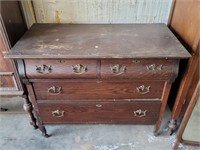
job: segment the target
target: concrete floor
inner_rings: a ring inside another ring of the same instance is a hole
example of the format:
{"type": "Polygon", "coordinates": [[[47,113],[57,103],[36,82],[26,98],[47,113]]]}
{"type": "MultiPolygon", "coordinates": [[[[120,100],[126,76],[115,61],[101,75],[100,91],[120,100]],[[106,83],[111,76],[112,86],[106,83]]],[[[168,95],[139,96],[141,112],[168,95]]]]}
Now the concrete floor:
{"type": "MultiPolygon", "coordinates": [[[[172,150],[174,143],[176,139],[176,135],[169,136],[164,134],[154,138],[153,131],[154,126],[150,125],[86,125],[46,125],[47,132],[52,136],[49,138],[44,138],[39,130],[34,130],[29,124],[29,119],[28,115],[24,114],[0,114],[0,150],[172,150]]],[[[165,114],[164,120],[162,126],[163,131],[167,131],[167,122],[169,118],[170,114],[169,109],[165,114]]],[[[181,150],[197,150],[200,148],[189,146],[185,146],[180,143],[179,148],[181,150]]]]}

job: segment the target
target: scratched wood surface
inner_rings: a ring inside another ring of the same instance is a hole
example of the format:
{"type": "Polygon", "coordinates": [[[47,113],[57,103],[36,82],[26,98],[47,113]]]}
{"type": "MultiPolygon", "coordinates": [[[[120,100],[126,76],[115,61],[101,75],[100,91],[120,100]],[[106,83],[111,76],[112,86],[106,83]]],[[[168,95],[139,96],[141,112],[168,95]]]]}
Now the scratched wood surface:
{"type": "Polygon", "coordinates": [[[74,25],[64,24],[34,24],[32,27],[23,37],[12,49],[9,53],[7,57],[14,58],[182,58],[189,57],[189,54],[175,37],[170,31],[165,24],[122,24],[114,25],[108,24],[104,25],[78,24],[74,25]]]}
{"type": "Polygon", "coordinates": [[[36,21],[38,23],[167,23],[171,6],[172,0],[64,0],[33,0],[33,7],[35,11],[36,21]]]}

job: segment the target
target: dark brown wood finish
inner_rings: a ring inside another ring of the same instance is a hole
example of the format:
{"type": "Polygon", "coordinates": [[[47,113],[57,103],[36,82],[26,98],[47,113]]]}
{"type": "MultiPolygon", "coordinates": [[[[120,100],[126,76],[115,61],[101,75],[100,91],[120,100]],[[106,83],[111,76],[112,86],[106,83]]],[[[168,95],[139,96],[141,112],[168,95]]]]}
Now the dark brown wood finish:
{"type": "Polygon", "coordinates": [[[13,48],[11,52],[6,56],[12,58],[57,58],[70,58],[68,59],[77,58],[82,58],[88,59],[101,58],[185,58],[190,57],[189,53],[183,47],[176,38],[169,30],[165,24],[97,24],[79,24],[81,25],[75,24],[71,25],[67,24],[34,24],[31,28],[13,48]]]}
{"type": "Polygon", "coordinates": [[[8,36],[11,46],[14,46],[15,44],[27,30],[27,27],[23,17],[23,14],[21,8],[20,2],[16,0],[11,1],[13,0],[8,1],[4,0],[2,1],[0,1],[0,5],[1,7],[0,12],[1,10],[1,16],[5,26],[8,36]],[[11,12],[12,10],[12,14],[11,12]]]}
{"type": "Polygon", "coordinates": [[[166,80],[170,79],[177,74],[178,71],[179,70],[173,69],[178,67],[176,65],[178,64],[176,59],[121,59],[123,60],[117,59],[110,59],[108,60],[102,60],[101,63],[101,78],[110,79],[117,78],[121,79],[125,78],[136,79],[151,79],[162,80],[166,80]],[[114,71],[115,67],[119,67],[119,71],[117,72],[114,71]]]}
{"type": "Polygon", "coordinates": [[[80,102],[75,102],[53,103],[38,103],[39,110],[41,115],[40,116],[43,121],[43,123],[52,123],[50,124],[59,123],[124,123],[147,124],[155,124],[155,123],[158,118],[160,105],[161,105],[161,102],[157,102],[151,103],[153,102],[145,101],[141,103],[140,101],[128,102],[120,101],[122,102],[92,102],[82,101],[80,102]],[[144,113],[141,114],[137,114],[140,110],[144,113]]]}
{"type": "Polygon", "coordinates": [[[28,60],[24,60],[26,68],[26,76],[29,78],[39,79],[44,78],[46,79],[51,78],[49,79],[56,78],[97,78],[97,60],[70,60],[62,59],[52,60],[30,59],[28,60]],[[84,68],[82,70],[80,67],[80,71],[76,70],[75,70],[77,66],[77,70],[78,69],[78,65],[80,65],[84,68]]]}
{"type": "Polygon", "coordinates": [[[15,64],[13,60],[5,59],[3,56],[4,53],[9,51],[10,47],[10,43],[7,37],[7,34],[5,30],[5,25],[4,27],[3,21],[0,14],[0,31],[1,29],[0,36],[0,63],[1,61],[0,68],[0,97],[11,97],[16,96],[23,95],[23,89],[19,78],[15,64]]]}
{"type": "MultiPolygon", "coordinates": [[[[10,50],[10,49],[24,33],[27,30],[26,25],[23,19],[20,6],[18,1],[7,1],[3,0],[5,1],[0,1],[0,98],[3,97],[7,98],[19,96],[25,96],[24,93],[20,79],[16,68],[15,63],[13,60],[5,59],[3,55],[10,50]]],[[[6,113],[13,114],[24,113],[24,111],[18,112],[20,111],[15,111],[11,109],[5,109],[1,108],[1,112],[0,113],[6,113]],[[6,110],[8,111],[3,111],[6,110]]]]}
{"type": "Polygon", "coordinates": [[[147,124],[155,124],[154,134],[157,135],[162,131],[159,130],[166,105],[171,85],[178,73],[179,59],[190,57],[188,53],[164,24],[153,24],[149,25],[145,24],[137,25],[132,24],[108,25],[70,25],[64,24],[60,25],[54,24],[35,24],[6,56],[18,60],[19,73],[23,81],[27,86],[29,92],[29,96],[35,112],[39,128],[46,137],[47,135],[44,125],[49,123],[53,124],[66,123],[124,123],[147,124]]]}
{"type": "Polygon", "coordinates": [[[43,83],[44,82],[37,83],[33,83],[33,87],[35,92],[36,98],[36,99],[41,100],[65,100],[63,99],[70,100],[75,100],[86,99],[90,100],[95,99],[99,100],[104,99],[133,99],[131,98],[138,99],[156,99],[161,100],[162,90],[164,86],[164,82],[162,82],[156,81],[158,82],[149,81],[121,82],[117,81],[113,82],[104,81],[90,82],[55,82],[51,81],[53,82],[43,83]],[[143,91],[139,90],[139,88],[144,86],[145,87],[149,87],[149,88],[143,91]]]}
{"type": "Polygon", "coordinates": [[[24,102],[25,107],[27,105],[29,105],[28,110],[29,110],[28,113],[30,117],[31,121],[30,123],[35,129],[38,128],[34,125],[38,125],[38,127],[42,133],[43,136],[45,137],[49,137],[49,135],[48,135],[45,127],[43,123],[42,122],[41,118],[39,117],[40,115],[38,110],[38,106],[35,98],[33,89],[31,83],[30,83],[26,81],[26,86],[28,90],[28,97],[29,99],[26,99],[25,104],[24,102]],[[30,99],[30,101],[28,100],[30,99]],[[35,113],[35,117],[34,115],[35,113]],[[32,109],[33,108],[35,109],[32,109]]]}

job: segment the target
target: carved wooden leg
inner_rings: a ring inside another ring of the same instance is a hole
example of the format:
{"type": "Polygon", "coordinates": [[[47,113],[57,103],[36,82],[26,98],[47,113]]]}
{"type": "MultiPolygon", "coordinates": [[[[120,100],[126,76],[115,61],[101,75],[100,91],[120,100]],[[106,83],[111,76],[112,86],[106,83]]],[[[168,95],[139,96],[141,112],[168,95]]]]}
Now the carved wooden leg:
{"type": "Polygon", "coordinates": [[[168,135],[172,135],[175,130],[177,126],[177,121],[173,119],[172,118],[169,122],[168,127],[168,135]]]}
{"type": "Polygon", "coordinates": [[[31,120],[30,124],[35,128],[33,129],[37,129],[38,127],[36,124],[36,117],[35,119],[34,115],[32,111],[33,111],[33,108],[29,100],[27,99],[29,98],[24,98],[24,103],[23,107],[25,111],[29,114],[31,120]]]}

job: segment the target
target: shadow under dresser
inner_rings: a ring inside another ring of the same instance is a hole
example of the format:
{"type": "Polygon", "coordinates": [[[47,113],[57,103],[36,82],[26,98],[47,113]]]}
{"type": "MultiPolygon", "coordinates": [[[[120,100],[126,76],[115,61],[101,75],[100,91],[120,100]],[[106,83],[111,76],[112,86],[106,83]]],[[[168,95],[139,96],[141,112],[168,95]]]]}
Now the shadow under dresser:
{"type": "Polygon", "coordinates": [[[21,78],[27,89],[29,97],[24,105],[24,109],[28,111],[31,118],[31,123],[35,128],[39,127],[44,136],[48,137],[44,124],[91,123],[140,124],[155,124],[154,134],[158,136],[162,119],[165,109],[171,85],[178,74],[179,60],[190,57],[190,55],[170,31],[165,24],[81,24],[34,24],[18,42],[8,54],[6,57],[16,60],[18,64],[18,70],[21,78]]]}

